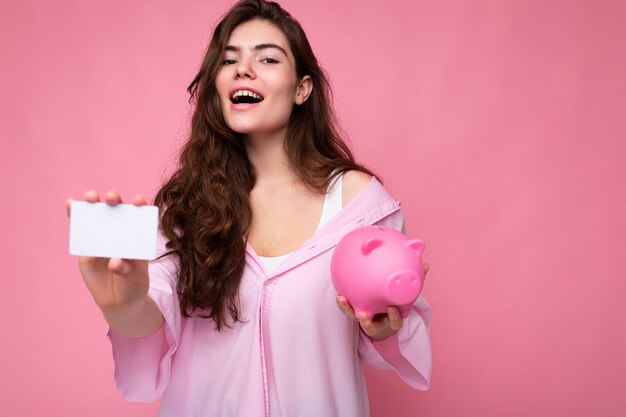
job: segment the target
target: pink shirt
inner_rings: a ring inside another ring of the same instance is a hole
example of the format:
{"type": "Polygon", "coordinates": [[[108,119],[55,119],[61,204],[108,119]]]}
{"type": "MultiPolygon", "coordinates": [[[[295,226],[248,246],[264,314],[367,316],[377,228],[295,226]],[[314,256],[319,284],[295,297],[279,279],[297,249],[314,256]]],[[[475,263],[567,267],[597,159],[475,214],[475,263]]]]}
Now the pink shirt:
{"type": "MultiPolygon", "coordinates": [[[[335,245],[348,231],[365,225],[380,224],[404,231],[404,217],[397,202],[374,177],[363,190],[272,273],[268,274],[249,244],[246,249],[245,269],[239,292],[241,313],[246,322],[217,333],[211,321],[199,318],[181,318],[175,289],[176,263],[172,256],[150,263],[150,295],[160,307],[166,324],[153,335],[137,339],[124,338],[109,330],[115,364],[115,378],[119,391],[130,401],[150,402],[162,396],[159,417],[215,416],[226,417],[369,416],[369,408],[362,363],[384,369],[392,369],[412,388],[428,390],[431,368],[431,347],[429,337],[430,308],[421,295],[397,334],[381,342],[372,342],[362,331],[357,322],[346,317],[335,304],[336,292],[330,280],[330,261],[335,245]]],[[[165,250],[161,240],[159,251],[165,250]]]]}

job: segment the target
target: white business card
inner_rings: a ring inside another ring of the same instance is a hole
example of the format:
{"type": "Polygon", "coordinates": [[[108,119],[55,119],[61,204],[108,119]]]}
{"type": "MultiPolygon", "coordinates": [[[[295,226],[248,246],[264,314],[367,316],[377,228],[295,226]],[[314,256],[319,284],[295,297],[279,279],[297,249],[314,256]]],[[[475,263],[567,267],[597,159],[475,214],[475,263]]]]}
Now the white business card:
{"type": "Polygon", "coordinates": [[[138,206],[127,204],[110,205],[102,202],[94,203],[82,201],[73,201],[71,206],[70,219],[70,234],[69,251],[71,255],[100,257],[151,260],[156,258],[157,250],[158,222],[158,206],[138,206]]]}

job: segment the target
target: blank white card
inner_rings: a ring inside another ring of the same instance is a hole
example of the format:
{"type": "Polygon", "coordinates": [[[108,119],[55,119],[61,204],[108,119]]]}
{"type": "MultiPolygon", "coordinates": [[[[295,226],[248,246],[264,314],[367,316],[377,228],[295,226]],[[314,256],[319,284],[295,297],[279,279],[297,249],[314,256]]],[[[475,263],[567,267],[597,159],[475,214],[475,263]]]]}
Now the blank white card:
{"type": "Polygon", "coordinates": [[[73,201],[71,206],[70,223],[70,236],[69,251],[71,255],[116,258],[151,260],[156,258],[157,250],[158,220],[158,206],[137,206],[130,204],[111,205],[99,202],[93,203],[82,201],[73,201]]]}

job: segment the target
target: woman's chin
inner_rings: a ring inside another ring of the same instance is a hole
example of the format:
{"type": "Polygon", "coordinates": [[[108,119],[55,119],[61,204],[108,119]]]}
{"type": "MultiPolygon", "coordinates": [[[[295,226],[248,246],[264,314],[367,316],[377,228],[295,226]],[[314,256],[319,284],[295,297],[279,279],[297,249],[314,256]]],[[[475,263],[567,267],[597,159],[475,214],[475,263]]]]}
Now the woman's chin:
{"type": "Polygon", "coordinates": [[[260,136],[258,137],[272,136],[283,133],[283,135],[286,128],[286,124],[277,126],[261,126],[257,124],[247,123],[227,123],[230,129],[237,133],[242,134],[248,136],[260,136]]]}
{"type": "Polygon", "coordinates": [[[237,133],[247,135],[258,133],[258,129],[253,126],[241,125],[229,125],[230,129],[237,133]]]}

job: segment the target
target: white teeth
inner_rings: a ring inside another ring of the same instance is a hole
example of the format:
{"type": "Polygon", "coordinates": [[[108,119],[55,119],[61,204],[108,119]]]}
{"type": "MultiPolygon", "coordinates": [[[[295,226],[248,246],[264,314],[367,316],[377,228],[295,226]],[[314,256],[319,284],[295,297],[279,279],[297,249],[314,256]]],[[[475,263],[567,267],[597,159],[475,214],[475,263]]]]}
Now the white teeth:
{"type": "Polygon", "coordinates": [[[262,100],[262,97],[256,94],[251,91],[247,90],[238,90],[233,94],[231,98],[234,99],[235,97],[242,96],[250,96],[256,99],[261,100],[262,100]]]}

